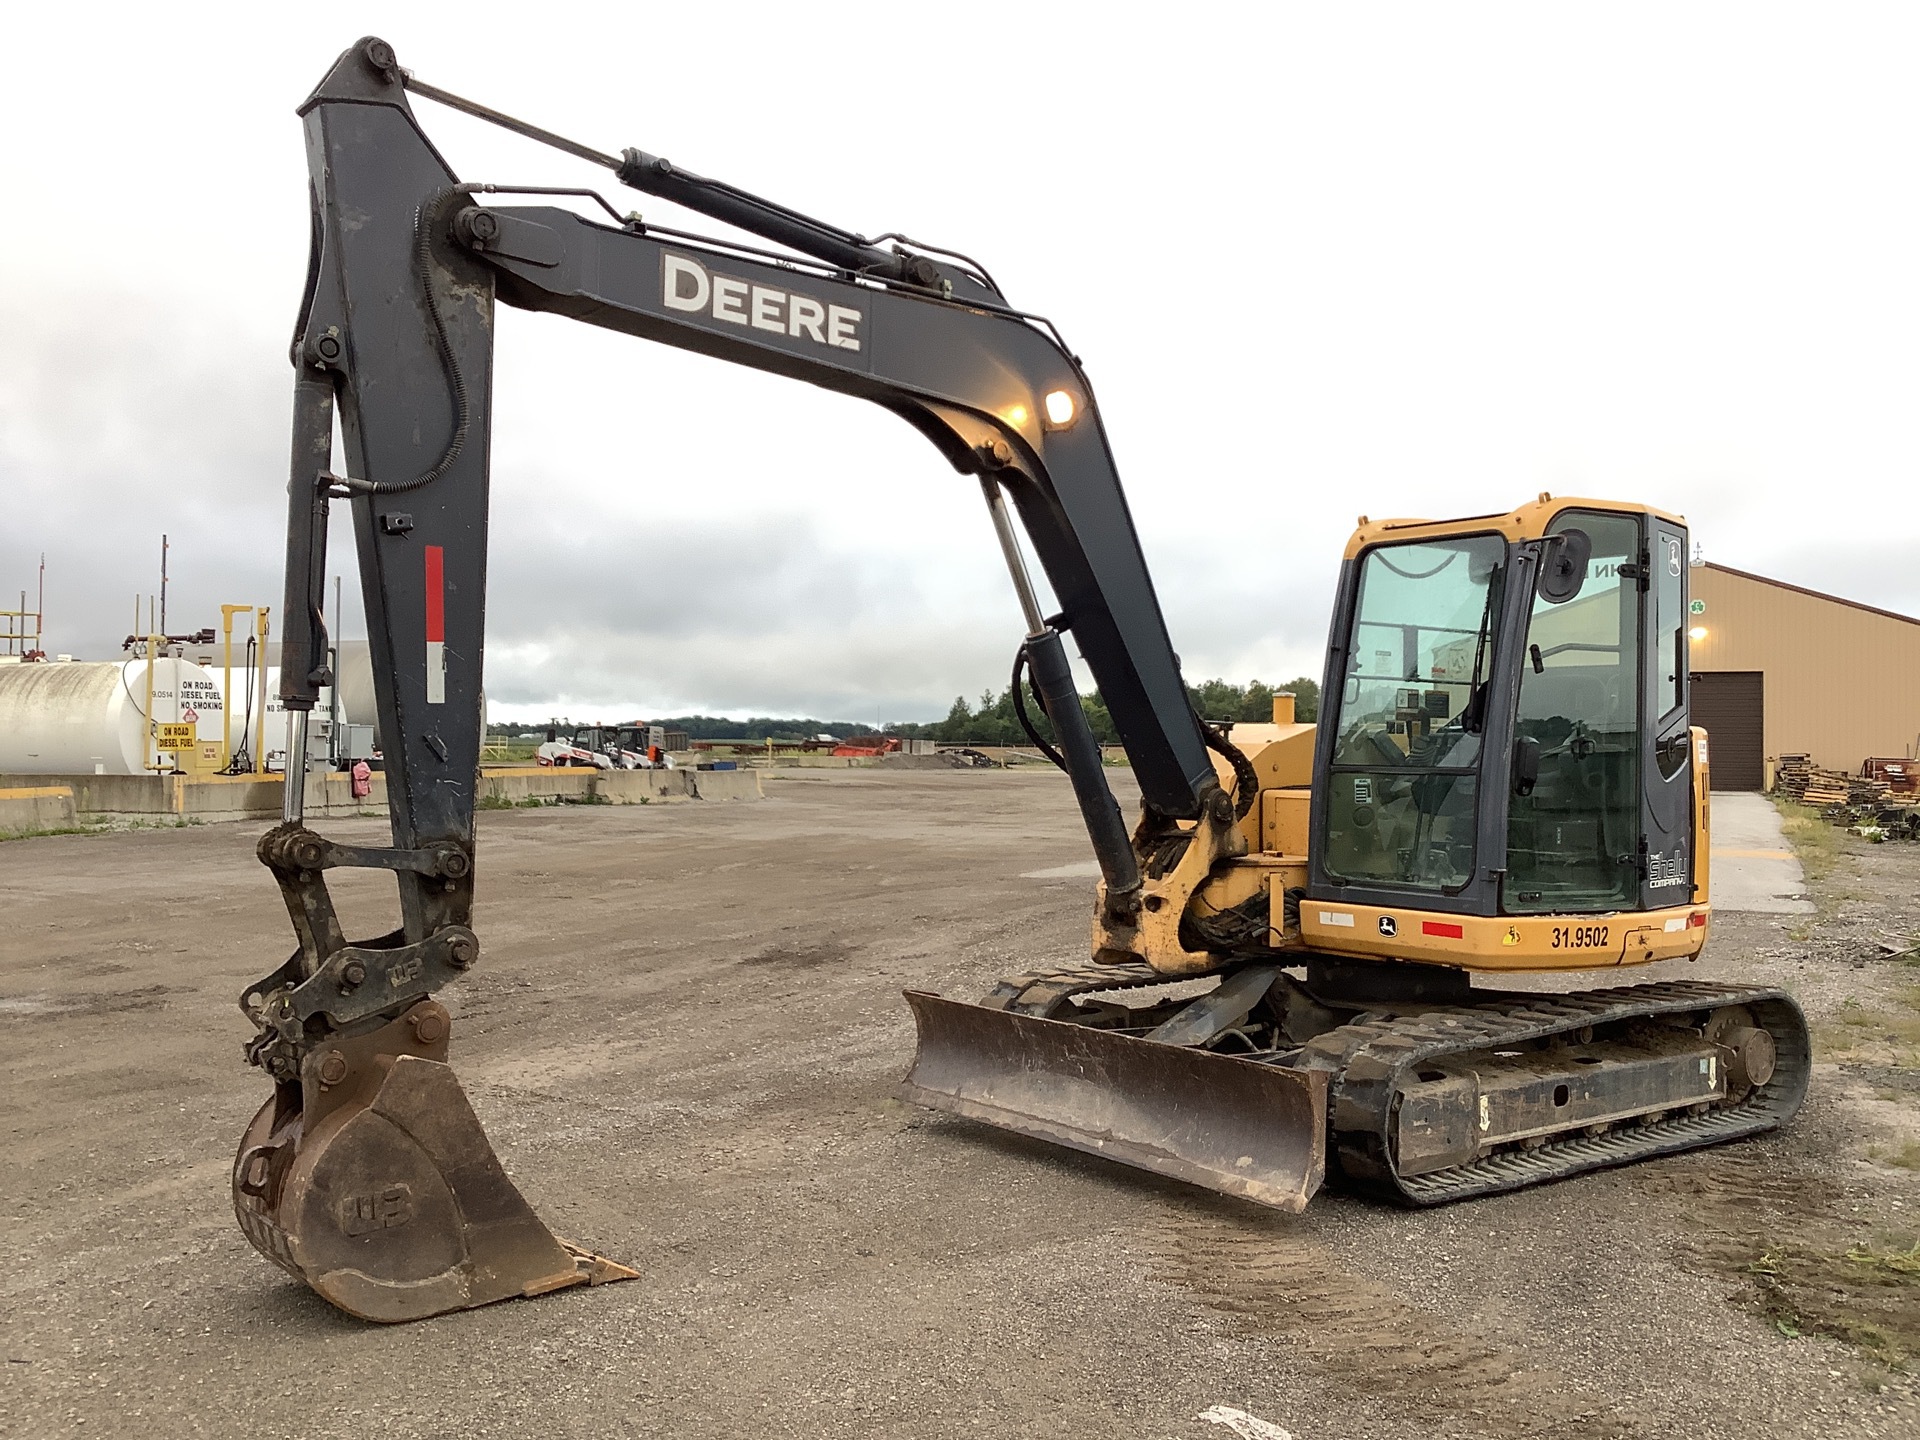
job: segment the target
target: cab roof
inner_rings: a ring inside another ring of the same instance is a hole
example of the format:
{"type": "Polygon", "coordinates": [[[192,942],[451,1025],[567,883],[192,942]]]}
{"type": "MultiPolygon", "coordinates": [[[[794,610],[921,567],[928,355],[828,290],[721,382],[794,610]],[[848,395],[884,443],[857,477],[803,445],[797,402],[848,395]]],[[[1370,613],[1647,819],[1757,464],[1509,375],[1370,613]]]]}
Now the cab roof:
{"type": "Polygon", "coordinates": [[[1686,528],[1684,516],[1633,502],[1576,497],[1557,497],[1543,491],[1538,499],[1506,513],[1437,520],[1406,518],[1372,520],[1363,515],[1345,550],[1345,558],[1352,559],[1369,546],[1388,541],[1404,542],[1445,538],[1456,535],[1495,532],[1512,541],[1542,538],[1555,518],[1567,510],[1601,511],[1627,515],[1647,515],[1686,528]]]}

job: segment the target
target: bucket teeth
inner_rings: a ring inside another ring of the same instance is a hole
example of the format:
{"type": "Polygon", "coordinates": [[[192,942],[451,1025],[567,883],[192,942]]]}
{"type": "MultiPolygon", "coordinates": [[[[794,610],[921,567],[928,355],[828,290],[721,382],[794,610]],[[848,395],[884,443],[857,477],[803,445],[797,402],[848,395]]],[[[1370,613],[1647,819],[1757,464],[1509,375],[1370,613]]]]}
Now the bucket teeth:
{"type": "Polygon", "coordinates": [[[506,1175],[445,1056],[445,1027],[410,1025],[413,1011],[387,1027],[315,1052],[305,1059],[300,1104],[283,1093],[265,1106],[248,1129],[236,1161],[232,1194],[241,1228],[262,1253],[344,1311],[375,1322],[403,1322],[516,1297],[637,1277],[634,1270],[553,1237],[506,1175]],[[424,1028],[437,1042],[423,1048],[416,1040],[424,1028]]]}
{"type": "Polygon", "coordinates": [[[902,1093],[910,1101],[1285,1210],[1300,1211],[1325,1179],[1327,1076],[908,991],[920,1042],[902,1093]]]}
{"type": "Polygon", "coordinates": [[[577,1274],[586,1285],[593,1286],[640,1278],[639,1271],[562,1239],[558,1242],[573,1258],[577,1274]]]}

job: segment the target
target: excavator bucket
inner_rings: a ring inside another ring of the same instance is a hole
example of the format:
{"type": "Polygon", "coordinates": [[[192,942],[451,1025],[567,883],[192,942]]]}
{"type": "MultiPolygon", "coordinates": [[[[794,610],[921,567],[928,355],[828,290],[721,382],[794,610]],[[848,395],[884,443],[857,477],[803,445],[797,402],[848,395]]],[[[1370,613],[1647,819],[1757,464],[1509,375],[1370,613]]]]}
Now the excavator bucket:
{"type": "Polygon", "coordinates": [[[502,1169],[452,1069],[445,1062],[448,1012],[429,999],[371,1034],[336,1041],[305,1056],[299,1085],[284,1084],[250,1124],[236,1157],[232,1193],[240,1226],[262,1255],[304,1281],[329,1302],[365,1320],[394,1323],[580,1285],[635,1278],[637,1272],[558,1240],[538,1218],[502,1169]]]}
{"type": "Polygon", "coordinates": [[[1325,1174],[1328,1076],[908,991],[918,1033],[918,1049],[901,1094],[910,1101],[1296,1213],[1320,1187],[1325,1174]]]}

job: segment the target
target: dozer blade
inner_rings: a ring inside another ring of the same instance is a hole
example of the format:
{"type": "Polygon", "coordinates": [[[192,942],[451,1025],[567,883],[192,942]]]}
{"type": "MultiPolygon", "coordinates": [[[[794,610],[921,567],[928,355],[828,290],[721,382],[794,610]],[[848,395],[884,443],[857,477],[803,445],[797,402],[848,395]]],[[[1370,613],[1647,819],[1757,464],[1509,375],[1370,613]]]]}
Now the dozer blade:
{"type": "Polygon", "coordinates": [[[901,1094],[917,1103],[1288,1211],[1302,1210],[1324,1179],[1327,1124],[1327,1075],[1300,1071],[907,991],[918,1032],[918,1049],[901,1094]]]}
{"type": "Polygon", "coordinates": [[[233,1195],[238,1222],[255,1248],[338,1307],[365,1320],[394,1323],[580,1285],[637,1277],[637,1272],[562,1242],[550,1233],[505,1174],[451,1068],[445,1063],[447,1014],[438,1004],[425,1000],[399,1019],[368,1035],[340,1039],[305,1056],[300,1085],[284,1085],[252,1121],[235,1160],[233,1195]]]}

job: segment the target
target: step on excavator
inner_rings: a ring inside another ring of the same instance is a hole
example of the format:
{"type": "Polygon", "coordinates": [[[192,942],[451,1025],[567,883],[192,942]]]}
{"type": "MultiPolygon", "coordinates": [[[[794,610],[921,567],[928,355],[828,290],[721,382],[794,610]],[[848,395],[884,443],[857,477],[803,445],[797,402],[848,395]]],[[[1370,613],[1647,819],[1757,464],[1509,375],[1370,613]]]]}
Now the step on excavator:
{"type": "Polygon", "coordinates": [[[1697,958],[1709,935],[1707,743],[1687,705],[1687,535],[1680,518],[1643,507],[1545,496],[1510,513],[1449,522],[1362,521],[1340,572],[1319,725],[1297,724],[1281,696],[1270,724],[1208,723],[1190,703],[1085,373],[1050,321],[1015,308],[976,261],[900,235],[855,235],[635,149],[605,154],[418,80],[372,37],[347,49],[302,107],[311,177],[312,253],[296,334],[282,698],[290,713],[287,774],[305,771],[303,714],[330,680],[323,599],[330,506],[347,503],[358,553],[390,799],[392,845],[343,845],[305,826],[298,783],[258,850],[284,895],[299,948],[240,997],[254,1031],[246,1055],[274,1084],[236,1154],[231,1187],[240,1227],[262,1253],[348,1313],[388,1323],[636,1275],[624,1265],[553,1236],[506,1175],[448,1062],[452,1017],[432,996],[482,959],[473,925],[494,305],[549,312],[869,399],[901,416],[980,486],[1026,621],[1013,684],[1032,738],[1068,775],[1101,872],[1085,960],[1006,979],[978,1002],[909,992],[919,1042],[904,1092],[916,1102],[1283,1209],[1298,1210],[1328,1178],[1414,1206],[1468,1198],[1764,1131],[1793,1115],[1806,1090],[1809,1040],[1798,1007],[1780,990],[1688,980],[1574,991],[1500,990],[1499,979],[1697,958]],[[778,247],[663,228],[587,189],[461,182],[419,128],[413,97],[452,107],[612,170],[620,182],[778,247]],[[398,883],[399,927],[375,938],[347,938],[326,887],[332,868],[385,869],[398,883]],[[1131,827],[1109,788],[1066,654],[1070,636],[1101,691],[1142,791],[1131,827]],[[1029,574],[1021,529],[1050,586],[1050,606],[1029,574]]]}

